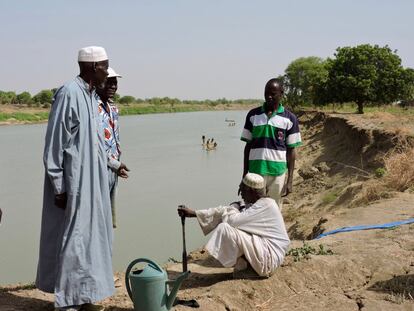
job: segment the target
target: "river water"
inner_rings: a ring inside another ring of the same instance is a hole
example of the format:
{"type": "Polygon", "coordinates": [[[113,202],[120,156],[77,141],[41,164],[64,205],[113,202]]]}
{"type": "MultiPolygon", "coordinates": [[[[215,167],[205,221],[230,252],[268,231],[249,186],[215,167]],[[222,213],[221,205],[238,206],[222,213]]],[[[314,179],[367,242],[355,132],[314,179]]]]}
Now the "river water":
{"type": "MultiPolygon", "coordinates": [[[[176,211],[177,204],[185,204],[193,208],[202,209],[237,200],[237,191],[242,172],[242,162],[244,143],[239,140],[245,116],[247,111],[221,111],[219,112],[201,112],[131,116],[125,116],[120,119],[123,160],[131,170],[129,180],[120,180],[117,204],[117,214],[118,228],[115,229],[113,263],[115,271],[124,271],[131,260],[140,257],[146,257],[164,263],[170,258],[181,259],[182,246],[181,223],[176,211]],[[208,151],[201,149],[201,135],[214,138],[218,145],[216,150],[208,151]],[[236,126],[229,126],[225,119],[235,119],[236,126]]],[[[38,256],[44,171],[42,157],[46,124],[0,127],[0,144],[2,148],[0,155],[1,170],[0,179],[0,206],[3,211],[3,219],[0,228],[0,284],[34,281],[38,256]]],[[[186,224],[187,251],[200,247],[206,241],[195,219],[187,219],[186,224]]]]}

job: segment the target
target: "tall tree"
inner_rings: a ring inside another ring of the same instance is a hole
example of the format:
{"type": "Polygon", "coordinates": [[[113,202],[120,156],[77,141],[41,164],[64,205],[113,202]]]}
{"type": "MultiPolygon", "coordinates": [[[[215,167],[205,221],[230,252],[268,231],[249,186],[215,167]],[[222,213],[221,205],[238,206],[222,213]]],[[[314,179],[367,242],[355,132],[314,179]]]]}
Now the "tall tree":
{"type": "Polygon", "coordinates": [[[40,105],[43,104],[47,104],[45,103],[51,104],[51,103],[53,99],[53,94],[52,90],[50,90],[46,89],[41,91],[34,96],[33,99],[34,102],[40,105]]]}
{"type": "Polygon", "coordinates": [[[16,102],[16,93],[12,91],[8,91],[6,92],[0,91],[0,103],[3,104],[15,104],[16,102]]]}
{"type": "Polygon", "coordinates": [[[133,96],[127,95],[125,96],[124,96],[119,99],[119,103],[122,104],[130,104],[134,102],[135,102],[135,98],[133,96]]]}
{"type": "Polygon", "coordinates": [[[403,93],[407,82],[404,78],[405,70],[401,65],[401,60],[399,56],[387,46],[381,47],[374,45],[365,44],[354,47],[341,47],[336,50],[334,59],[328,60],[329,64],[329,72],[327,84],[327,92],[332,100],[342,103],[352,101],[358,105],[358,113],[363,113],[364,105],[368,103],[376,103],[378,104],[389,103],[399,99],[403,93]]]}
{"type": "Polygon", "coordinates": [[[18,104],[30,104],[30,103],[32,99],[31,94],[29,92],[25,91],[17,95],[16,98],[18,104]]]}
{"type": "Polygon", "coordinates": [[[406,68],[403,73],[402,78],[403,82],[403,86],[401,95],[401,99],[406,101],[409,100],[413,100],[414,98],[414,69],[410,68],[406,68]]]}
{"type": "Polygon", "coordinates": [[[115,93],[113,99],[113,100],[115,103],[119,102],[119,101],[121,97],[118,93],[115,93]]]}
{"type": "Polygon", "coordinates": [[[328,71],[326,67],[326,61],[321,58],[313,56],[308,57],[302,57],[295,60],[289,64],[285,71],[284,83],[286,89],[285,91],[288,102],[292,105],[303,104],[314,104],[317,100],[317,89],[326,82],[328,75],[328,71]]]}

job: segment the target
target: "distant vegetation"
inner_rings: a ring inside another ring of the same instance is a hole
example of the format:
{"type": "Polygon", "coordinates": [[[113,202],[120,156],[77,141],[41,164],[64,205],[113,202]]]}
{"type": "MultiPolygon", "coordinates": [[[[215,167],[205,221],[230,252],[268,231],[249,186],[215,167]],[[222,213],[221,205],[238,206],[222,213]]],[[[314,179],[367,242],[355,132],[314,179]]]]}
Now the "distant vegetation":
{"type": "MultiPolygon", "coordinates": [[[[118,105],[121,115],[161,113],[201,111],[215,110],[219,109],[223,110],[230,109],[248,109],[244,107],[259,106],[264,100],[252,99],[248,99],[228,100],[224,98],[216,100],[182,100],[167,97],[159,98],[139,99],[129,95],[123,96],[116,94],[115,100],[118,105]]],[[[49,112],[53,99],[53,95],[56,89],[44,90],[32,97],[29,92],[25,92],[18,94],[14,92],[6,92],[0,91],[0,122],[37,122],[47,120],[49,112]]]]}
{"type": "MultiPolygon", "coordinates": [[[[260,104],[264,100],[252,99],[245,99],[229,100],[225,98],[214,100],[182,100],[175,98],[171,98],[167,97],[159,98],[158,97],[145,99],[136,98],[130,95],[122,96],[115,94],[115,100],[118,104],[128,106],[138,104],[152,106],[168,106],[172,107],[190,105],[188,106],[201,105],[210,106],[214,107],[220,105],[226,106],[233,105],[241,105],[260,104]]],[[[11,105],[20,105],[28,107],[38,107],[49,108],[53,100],[54,92],[58,89],[46,89],[41,91],[32,97],[30,93],[26,91],[19,94],[12,91],[0,91],[0,105],[10,104],[11,105]]]]}
{"type": "MultiPolygon", "coordinates": [[[[353,47],[338,47],[332,58],[323,59],[315,56],[298,58],[290,63],[286,69],[284,75],[277,76],[285,86],[285,93],[284,104],[292,108],[305,107],[317,107],[323,109],[331,104],[334,108],[355,105],[358,113],[363,113],[365,108],[378,107],[395,103],[402,107],[414,106],[414,69],[401,66],[401,60],[397,53],[387,46],[381,47],[377,45],[364,44],[353,47]]],[[[116,94],[115,101],[119,106],[122,114],[135,114],[208,110],[219,108],[223,109],[237,105],[259,105],[264,100],[250,99],[228,100],[224,98],[216,100],[181,100],[170,97],[142,99],[129,95],[122,96],[116,94]]],[[[8,104],[17,107],[40,108],[49,109],[56,89],[45,89],[33,96],[27,91],[17,94],[11,91],[0,91],[0,105],[8,104]]],[[[25,120],[29,121],[47,118],[47,114],[37,112],[8,112],[2,111],[0,115],[0,121],[12,118],[18,120],[25,120]]]]}
{"type": "Polygon", "coordinates": [[[399,56],[387,46],[383,47],[366,44],[352,47],[339,47],[336,51],[333,58],[324,59],[312,56],[299,58],[290,63],[285,72],[286,73],[278,78],[285,84],[286,92],[286,102],[291,106],[301,106],[305,105],[322,106],[335,103],[341,105],[348,102],[356,103],[358,113],[363,113],[365,106],[380,106],[397,102],[402,106],[412,105],[414,97],[414,70],[410,68],[403,68],[399,56]]]}
{"type": "Polygon", "coordinates": [[[56,89],[50,90],[43,90],[38,93],[32,97],[30,93],[26,91],[22,92],[23,93],[17,94],[12,91],[0,91],[0,104],[23,105],[29,107],[42,107],[46,108],[50,107],[53,97],[53,95],[56,89]]]}

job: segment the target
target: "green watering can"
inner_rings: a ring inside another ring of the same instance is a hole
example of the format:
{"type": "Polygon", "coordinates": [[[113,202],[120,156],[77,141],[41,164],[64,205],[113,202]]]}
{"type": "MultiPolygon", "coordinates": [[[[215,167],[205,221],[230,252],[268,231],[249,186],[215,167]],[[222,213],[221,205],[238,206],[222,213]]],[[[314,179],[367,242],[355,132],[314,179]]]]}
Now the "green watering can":
{"type": "Polygon", "coordinates": [[[151,260],[143,258],[139,258],[130,263],[126,271],[125,280],[126,286],[129,296],[133,302],[135,311],[166,311],[171,309],[175,300],[178,290],[182,283],[189,275],[190,271],[187,271],[179,275],[176,280],[168,280],[167,273],[158,264],[151,260]],[[149,263],[141,270],[130,271],[136,264],[142,262],[149,263]],[[169,285],[173,285],[171,290],[169,293],[169,285]]]}

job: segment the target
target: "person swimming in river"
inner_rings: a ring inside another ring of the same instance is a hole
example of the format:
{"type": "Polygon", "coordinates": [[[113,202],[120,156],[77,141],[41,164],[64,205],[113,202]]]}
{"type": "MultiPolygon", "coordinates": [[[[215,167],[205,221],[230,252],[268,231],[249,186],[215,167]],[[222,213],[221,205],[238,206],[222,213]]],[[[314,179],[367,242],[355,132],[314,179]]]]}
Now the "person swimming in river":
{"type": "Polygon", "coordinates": [[[214,150],[215,150],[217,146],[217,142],[215,142],[213,138],[212,138],[208,144],[207,143],[206,149],[207,151],[214,150]]]}
{"type": "Polygon", "coordinates": [[[208,151],[216,149],[217,145],[217,142],[214,141],[214,138],[210,138],[205,141],[205,135],[203,135],[202,138],[202,145],[203,149],[207,150],[208,151]]]}

